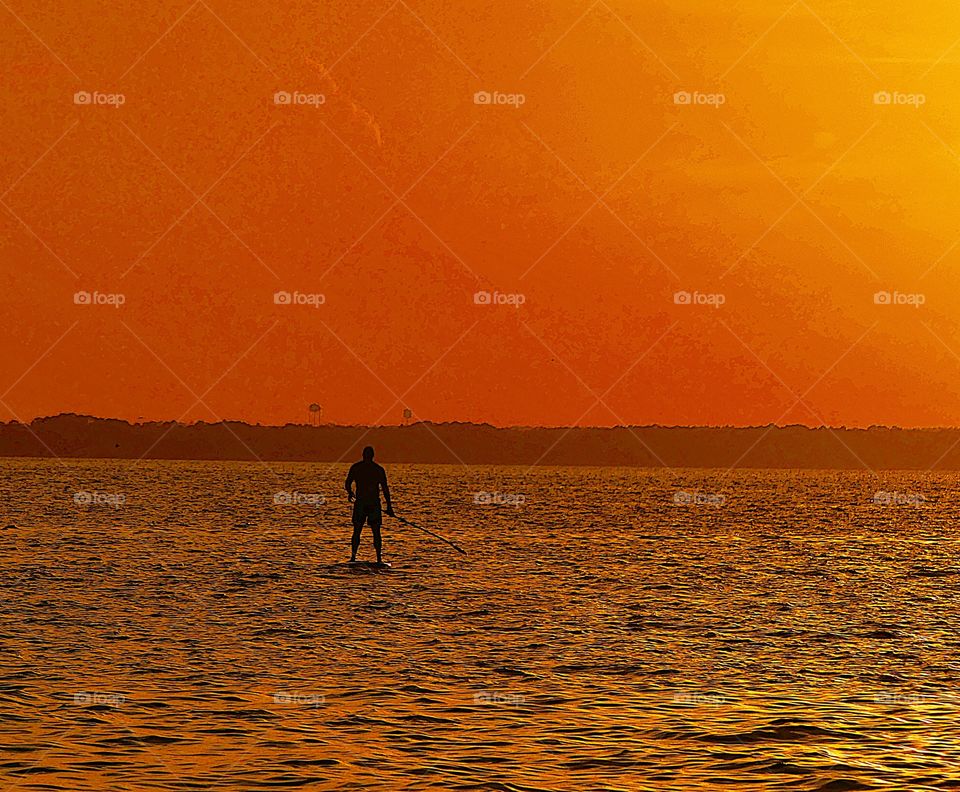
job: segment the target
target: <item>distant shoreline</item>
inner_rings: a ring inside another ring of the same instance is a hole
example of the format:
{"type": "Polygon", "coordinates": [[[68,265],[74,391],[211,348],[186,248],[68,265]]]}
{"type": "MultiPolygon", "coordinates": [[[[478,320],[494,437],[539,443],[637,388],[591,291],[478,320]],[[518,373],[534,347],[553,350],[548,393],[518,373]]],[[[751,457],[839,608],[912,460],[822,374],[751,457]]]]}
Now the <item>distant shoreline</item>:
{"type": "Polygon", "coordinates": [[[29,424],[10,422],[0,424],[0,453],[1,457],[252,461],[333,462],[357,459],[363,445],[373,444],[384,462],[489,465],[596,466],[660,468],[739,468],[847,470],[960,470],[960,428],[907,429],[874,426],[869,429],[785,427],[505,427],[466,423],[416,423],[406,426],[261,426],[235,421],[188,424],[172,422],[130,423],[126,421],[68,414],[34,420],[29,424]]]}

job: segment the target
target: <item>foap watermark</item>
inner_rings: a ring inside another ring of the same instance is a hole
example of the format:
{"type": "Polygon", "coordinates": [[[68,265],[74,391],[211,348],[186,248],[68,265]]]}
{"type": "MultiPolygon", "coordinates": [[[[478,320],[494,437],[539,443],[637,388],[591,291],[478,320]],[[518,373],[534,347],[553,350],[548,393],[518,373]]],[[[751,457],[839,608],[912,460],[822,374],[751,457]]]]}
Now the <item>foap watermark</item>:
{"type": "Polygon", "coordinates": [[[73,499],[74,503],[79,506],[96,506],[109,507],[118,509],[126,504],[126,496],[121,493],[109,493],[93,491],[79,491],[74,494],[73,499]]]}
{"type": "Polygon", "coordinates": [[[523,305],[526,301],[526,296],[521,293],[502,293],[498,291],[479,291],[474,294],[474,303],[477,305],[508,305],[516,307],[523,305]]]}
{"type": "Polygon", "coordinates": [[[904,293],[896,291],[879,291],[874,294],[873,300],[876,305],[906,305],[918,308],[926,303],[926,296],[922,293],[904,293]]]}
{"type": "Polygon", "coordinates": [[[726,301],[726,296],[722,293],[709,293],[697,291],[690,292],[690,291],[681,290],[674,293],[673,298],[674,303],[678,305],[702,305],[709,306],[719,309],[726,301]]]}
{"type": "Polygon", "coordinates": [[[679,91],[673,94],[673,101],[675,105],[684,106],[706,106],[717,108],[725,104],[727,100],[725,94],[721,93],[708,93],[697,91],[679,91]]]}
{"type": "Polygon", "coordinates": [[[73,694],[73,702],[78,705],[84,706],[97,705],[103,705],[115,707],[121,706],[126,700],[125,696],[117,693],[95,692],[78,692],[73,694]]]}
{"type": "Polygon", "coordinates": [[[519,507],[525,504],[526,500],[525,495],[516,493],[509,493],[480,491],[473,494],[473,503],[476,505],[494,505],[499,506],[503,505],[510,506],[519,507]]]}
{"type": "Polygon", "coordinates": [[[325,496],[318,493],[302,493],[298,491],[289,492],[285,491],[279,491],[273,495],[273,501],[275,505],[294,506],[309,506],[318,507],[326,503],[325,496]]]}
{"type": "Polygon", "coordinates": [[[283,290],[274,293],[273,300],[276,305],[307,305],[316,308],[326,303],[326,299],[324,294],[316,293],[304,293],[297,291],[291,292],[283,290]]]}
{"type": "Polygon", "coordinates": [[[673,702],[677,704],[691,706],[721,706],[726,703],[726,697],[716,694],[691,692],[685,693],[676,693],[673,697],[673,702]]]}
{"type": "Polygon", "coordinates": [[[487,91],[476,91],[473,96],[473,100],[475,105],[504,105],[518,108],[526,102],[526,98],[525,94],[519,93],[506,93],[498,91],[489,92],[487,91]]]}
{"type": "Polygon", "coordinates": [[[909,492],[887,491],[877,491],[873,497],[873,503],[877,505],[888,506],[919,506],[926,502],[926,498],[922,493],[909,492]]]}
{"type": "Polygon", "coordinates": [[[873,104],[881,106],[902,106],[911,107],[918,109],[927,103],[927,98],[925,94],[919,93],[907,93],[896,91],[878,91],[873,94],[873,104]]]}
{"type": "Polygon", "coordinates": [[[506,692],[485,690],[476,692],[473,697],[474,704],[503,704],[515,706],[519,706],[524,704],[526,700],[525,696],[506,692]]]}
{"type": "Polygon", "coordinates": [[[119,293],[104,293],[97,291],[91,292],[82,290],[74,293],[73,300],[74,304],[87,306],[96,305],[108,305],[117,308],[125,304],[126,300],[125,294],[119,293]]]}
{"type": "Polygon", "coordinates": [[[277,691],[273,697],[273,703],[287,705],[320,707],[325,704],[326,700],[325,696],[320,694],[296,692],[284,691],[277,691]]]}
{"type": "Polygon", "coordinates": [[[673,503],[678,506],[706,506],[719,507],[724,505],[726,500],[726,496],[719,493],[705,493],[697,490],[692,492],[682,491],[676,492],[673,497],[673,503]]]}
{"type": "Polygon", "coordinates": [[[320,93],[306,93],[298,91],[291,92],[283,91],[278,91],[274,93],[274,104],[284,106],[307,106],[318,108],[326,102],[326,98],[324,94],[320,93]]]}
{"type": "Polygon", "coordinates": [[[108,93],[97,91],[90,92],[86,91],[77,91],[72,98],[75,105],[84,106],[106,106],[118,108],[126,103],[125,94],[119,93],[108,93]]]}
{"type": "Polygon", "coordinates": [[[935,698],[929,695],[913,693],[893,693],[886,692],[877,694],[874,698],[874,703],[902,706],[913,706],[933,702],[935,698]]]}

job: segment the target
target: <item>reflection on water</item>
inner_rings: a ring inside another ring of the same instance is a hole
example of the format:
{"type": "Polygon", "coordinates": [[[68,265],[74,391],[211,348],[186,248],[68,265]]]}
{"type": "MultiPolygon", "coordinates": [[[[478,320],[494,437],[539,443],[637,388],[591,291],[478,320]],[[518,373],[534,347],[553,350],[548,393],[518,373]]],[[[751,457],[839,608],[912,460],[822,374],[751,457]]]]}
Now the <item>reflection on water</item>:
{"type": "MultiPolygon", "coordinates": [[[[960,786],[960,561],[955,522],[960,506],[954,475],[818,473],[601,470],[388,466],[398,513],[453,538],[469,551],[466,559],[429,537],[386,519],[385,554],[393,569],[349,568],[349,512],[341,485],[346,466],[207,463],[54,462],[0,461],[3,513],[0,520],[0,789],[481,789],[754,790],[941,789],[960,786]]],[[[373,558],[367,530],[360,555],[373,558]]]]}

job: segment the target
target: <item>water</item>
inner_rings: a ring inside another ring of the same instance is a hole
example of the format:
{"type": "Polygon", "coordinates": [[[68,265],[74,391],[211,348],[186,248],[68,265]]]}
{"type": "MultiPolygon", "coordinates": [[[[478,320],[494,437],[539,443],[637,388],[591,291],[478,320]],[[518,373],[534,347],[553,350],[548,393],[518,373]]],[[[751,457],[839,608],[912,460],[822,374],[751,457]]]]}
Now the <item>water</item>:
{"type": "MultiPolygon", "coordinates": [[[[960,787],[960,562],[955,524],[960,505],[956,475],[547,469],[389,466],[398,513],[456,539],[470,553],[466,560],[439,541],[385,519],[387,573],[348,569],[349,514],[342,487],[346,465],[2,460],[0,549],[0,790],[368,789],[521,790],[753,790],[938,789],[960,787]],[[476,493],[500,493],[501,504],[475,504],[476,493]],[[300,504],[274,503],[277,492],[300,493],[300,504]]],[[[367,530],[360,556],[373,558],[367,530]]]]}

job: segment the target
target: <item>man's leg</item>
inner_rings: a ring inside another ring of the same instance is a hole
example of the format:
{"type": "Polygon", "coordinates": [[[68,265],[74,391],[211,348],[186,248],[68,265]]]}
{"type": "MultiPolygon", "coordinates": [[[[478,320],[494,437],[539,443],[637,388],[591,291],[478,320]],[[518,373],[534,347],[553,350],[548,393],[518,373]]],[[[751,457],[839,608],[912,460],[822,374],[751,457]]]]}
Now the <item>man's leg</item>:
{"type": "Polygon", "coordinates": [[[352,516],[353,532],[351,542],[351,561],[355,561],[360,542],[362,528],[366,518],[365,512],[360,502],[355,500],[352,516]]]}
{"type": "Polygon", "coordinates": [[[353,532],[351,542],[351,561],[355,561],[360,542],[361,533],[364,521],[364,515],[359,503],[355,503],[352,517],[353,527],[353,532]]]}
{"type": "Polygon", "coordinates": [[[358,523],[354,522],[353,532],[351,542],[351,562],[356,560],[356,555],[359,547],[362,527],[362,523],[358,523]]]}
{"type": "Polygon", "coordinates": [[[374,547],[375,547],[378,565],[382,563],[382,550],[381,527],[381,522],[377,521],[371,521],[370,523],[373,534],[374,547]]]}

